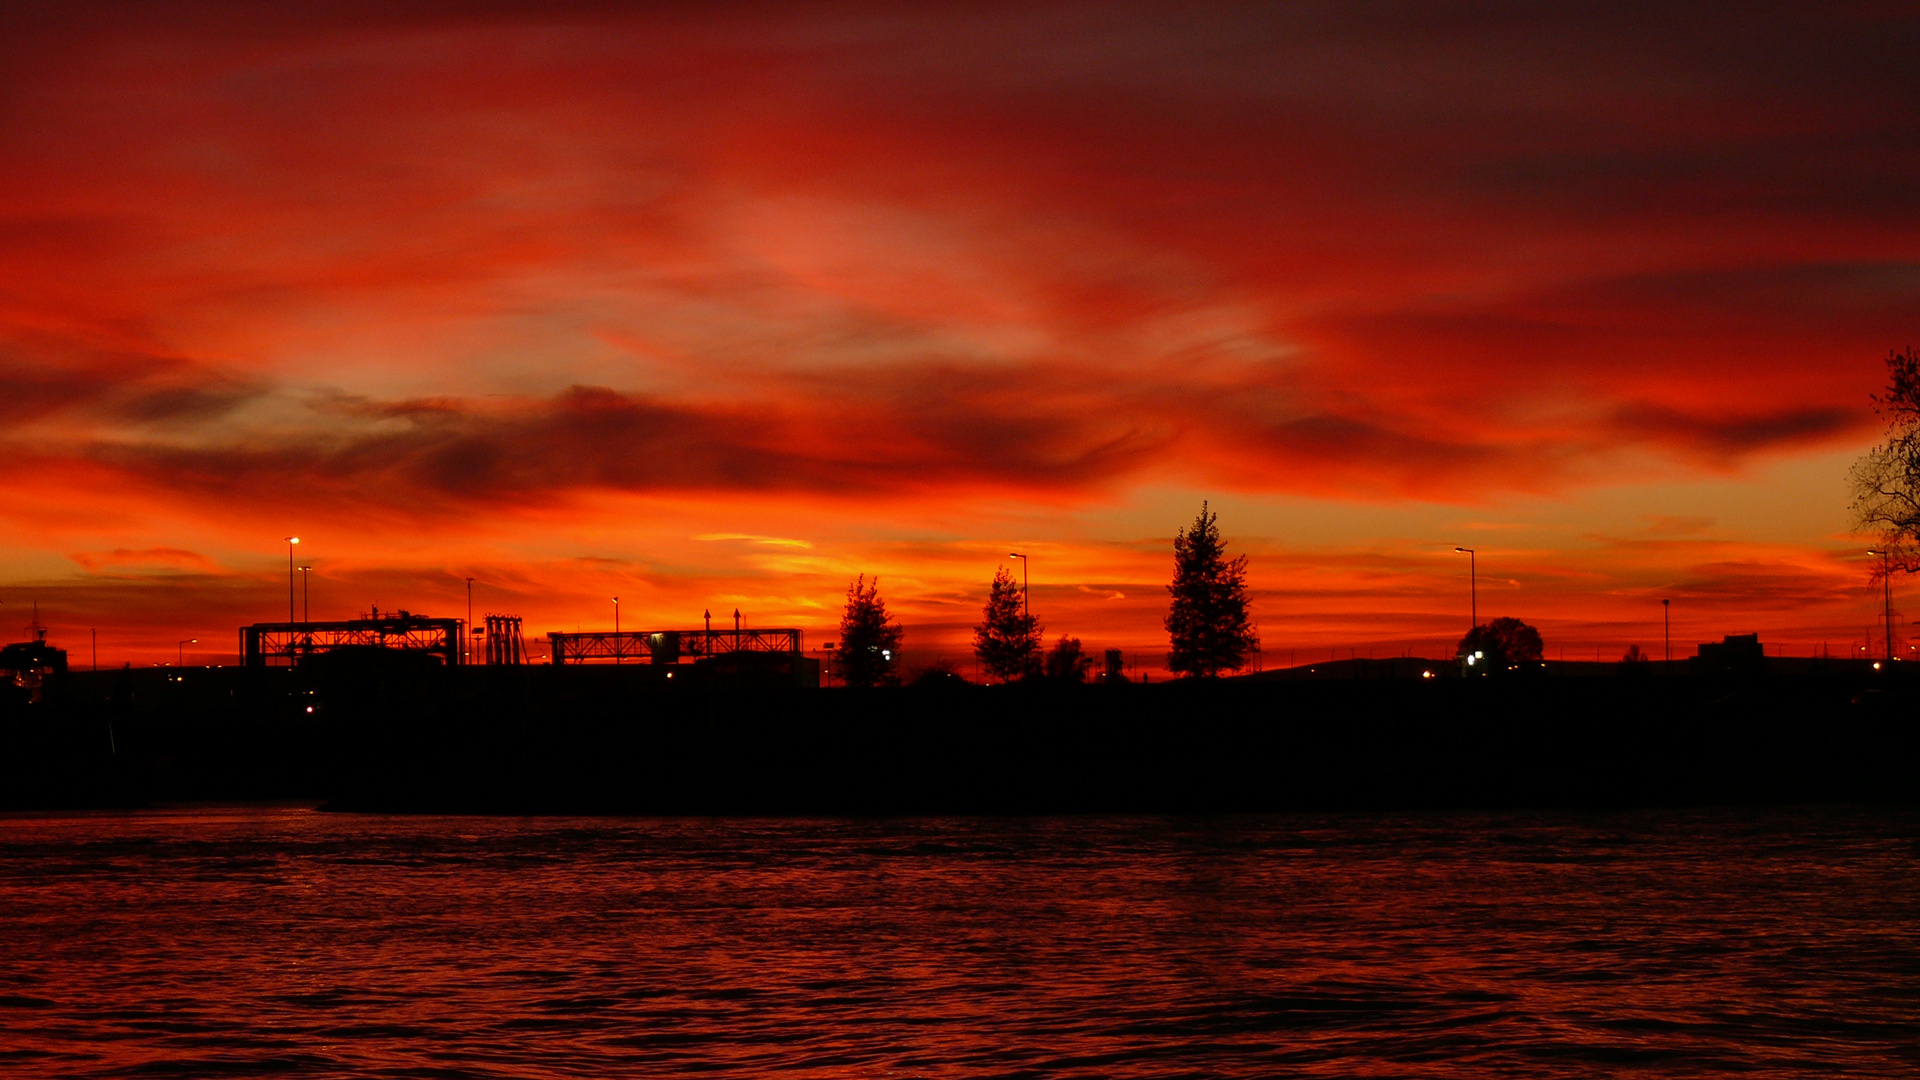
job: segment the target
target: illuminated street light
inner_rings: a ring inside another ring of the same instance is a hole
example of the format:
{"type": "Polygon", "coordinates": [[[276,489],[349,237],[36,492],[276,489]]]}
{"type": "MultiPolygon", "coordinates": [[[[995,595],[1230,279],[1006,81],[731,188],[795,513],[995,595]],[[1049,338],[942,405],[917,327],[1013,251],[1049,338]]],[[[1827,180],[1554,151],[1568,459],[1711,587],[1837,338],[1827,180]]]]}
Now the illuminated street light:
{"type": "Polygon", "coordinates": [[[1021,560],[1023,565],[1023,618],[1030,621],[1030,606],[1028,600],[1028,592],[1030,584],[1029,570],[1030,561],[1026,555],[1016,552],[1010,552],[1009,557],[1021,560]]]}
{"type": "Polygon", "coordinates": [[[289,536],[284,539],[288,546],[289,586],[289,623],[295,622],[294,582],[294,558],[293,547],[301,542],[298,536],[289,536]]]}
{"type": "Polygon", "coordinates": [[[183,652],[185,643],[197,643],[197,639],[190,638],[178,643],[177,650],[177,660],[176,667],[183,667],[184,663],[183,652]]]}

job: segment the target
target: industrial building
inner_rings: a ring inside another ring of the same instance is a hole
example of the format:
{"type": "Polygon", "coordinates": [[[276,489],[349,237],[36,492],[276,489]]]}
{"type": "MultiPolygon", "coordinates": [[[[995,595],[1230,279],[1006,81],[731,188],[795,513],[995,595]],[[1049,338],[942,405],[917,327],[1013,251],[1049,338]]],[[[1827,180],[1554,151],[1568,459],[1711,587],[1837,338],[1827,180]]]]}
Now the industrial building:
{"type": "Polygon", "coordinates": [[[0,691],[18,703],[37,704],[58,693],[68,673],[67,651],[46,644],[46,627],[38,624],[37,611],[34,623],[30,628],[34,635],[32,640],[0,647],[0,691]]]}

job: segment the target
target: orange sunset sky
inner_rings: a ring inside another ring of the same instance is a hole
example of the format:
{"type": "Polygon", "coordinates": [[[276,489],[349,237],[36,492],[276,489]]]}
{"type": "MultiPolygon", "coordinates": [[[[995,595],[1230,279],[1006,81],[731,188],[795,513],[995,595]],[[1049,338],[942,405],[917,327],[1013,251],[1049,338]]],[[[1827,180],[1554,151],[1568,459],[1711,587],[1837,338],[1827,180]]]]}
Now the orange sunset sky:
{"type": "Polygon", "coordinates": [[[1671,597],[1676,651],[1749,630],[1788,652],[1855,647],[1879,618],[1881,593],[1849,517],[1845,470],[1881,431],[1869,404],[1888,352],[1920,340],[1920,23],[1909,4],[1816,4],[26,4],[0,8],[0,639],[16,640],[34,604],[77,664],[134,662],[231,660],[237,625],[286,617],[286,535],[299,534],[315,619],[394,607],[463,617],[469,576],[477,612],[519,613],[532,633],[611,626],[614,594],[626,628],[697,627],[703,609],[828,640],[850,578],[868,572],[907,628],[910,663],[961,658],[996,565],[1032,553],[1032,608],[1048,629],[1160,663],[1172,533],[1211,498],[1232,549],[1248,553],[1265,667],[1344,652],[1447,654],[1468,623],[1466,545],[1479,550],[1481,618],[1511,614],[1540,626],[1552,659],[1660,650],[1660,597],[1671,597]]]}

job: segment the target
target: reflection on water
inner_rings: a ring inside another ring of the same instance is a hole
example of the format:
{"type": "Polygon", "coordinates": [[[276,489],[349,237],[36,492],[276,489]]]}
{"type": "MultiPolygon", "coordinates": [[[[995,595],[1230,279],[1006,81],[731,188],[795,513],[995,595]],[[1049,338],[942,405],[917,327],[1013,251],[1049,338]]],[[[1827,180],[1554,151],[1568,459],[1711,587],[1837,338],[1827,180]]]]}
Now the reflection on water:
{"type": "Polygon", "coordinates": [[[219,1075],[570,1077],[623,1075],[1062,1076],[1915,1075],[1920,997],[1920,818],[1911,812],[1812,810],[1617,815],[857,821],[385,818],[252,809],[0,819],[0,1073],[10,1076],[219,1075]]]}

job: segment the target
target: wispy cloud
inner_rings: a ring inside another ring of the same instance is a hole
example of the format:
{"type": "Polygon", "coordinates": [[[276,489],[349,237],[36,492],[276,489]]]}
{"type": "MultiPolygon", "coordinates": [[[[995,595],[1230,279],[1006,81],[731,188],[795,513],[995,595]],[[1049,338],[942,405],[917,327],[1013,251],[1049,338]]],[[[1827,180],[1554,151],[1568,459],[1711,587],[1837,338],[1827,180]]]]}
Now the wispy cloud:
{"type": "Polygon", "coordinates": [[[748,534],[720,533],[696,535],[695,540],[711,542],[742,542],[762,546],[807,549],[814,547],[809,541],[797,539],[748,534]]]}

